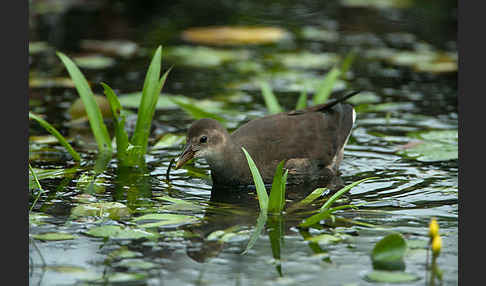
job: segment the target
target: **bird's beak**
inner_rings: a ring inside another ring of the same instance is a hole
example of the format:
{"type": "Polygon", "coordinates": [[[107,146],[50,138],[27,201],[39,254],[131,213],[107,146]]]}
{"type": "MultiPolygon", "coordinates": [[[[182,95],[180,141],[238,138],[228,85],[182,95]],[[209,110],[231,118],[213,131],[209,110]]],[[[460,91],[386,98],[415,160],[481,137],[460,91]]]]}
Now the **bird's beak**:
{"type": "Polygon", "coordinates": [[[192,145],[189,141],[185,147],[182,153],[179,157],[176,164],[175,169],[178,169],[184,165],[185,163],[193,158],[195,154],[195,152],[192,147],[192,145]]]}

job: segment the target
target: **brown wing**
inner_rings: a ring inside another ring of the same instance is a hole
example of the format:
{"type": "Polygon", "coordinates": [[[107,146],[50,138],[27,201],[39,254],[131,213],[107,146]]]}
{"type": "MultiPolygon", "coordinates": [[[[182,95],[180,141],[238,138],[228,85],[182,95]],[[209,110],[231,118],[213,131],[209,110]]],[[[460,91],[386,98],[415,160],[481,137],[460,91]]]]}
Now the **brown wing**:
{"type": "Polygon", "coordinates": [[[246,148],[258,166],[267,166],[267,170],[261,170],[265,175],[272,176],[279,161],[294,158],[310,158],[317,161],[324,166],[329,165],[343,145],[352,128],[353,120],[353,108],[347,104],[338,104],[331,107],[326,107],[325,112],[308,111],[290,115],[286,113],[282,113],[253,120],[236,130],[231,136],[235,143],[246,148]]]}

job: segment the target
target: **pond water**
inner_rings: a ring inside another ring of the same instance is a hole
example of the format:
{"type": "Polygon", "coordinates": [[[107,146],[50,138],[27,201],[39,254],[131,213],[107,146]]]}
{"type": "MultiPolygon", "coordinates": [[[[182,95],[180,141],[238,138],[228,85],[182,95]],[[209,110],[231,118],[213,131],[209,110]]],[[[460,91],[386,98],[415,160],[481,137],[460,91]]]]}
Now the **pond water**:
{"type": "Polygon", "coordinates": [[[426,270],[428,227],[431,217],[438,218],[443,244],[437,263],[443,274],[443,285],[458,285],[458,227],[457,90],[456,1],[366,1],[368,7],[359,1],[220,1],[179,1],[173,4],[154,1],[32,1],[30,6],[29,109],[41,115],[70,139],[83,158],[81,166],[35,122],[30,122],[29,161],[39,177],[44,194],[31,183],[29,208],[33,206],[30,218],[29,284],[34,285],[278,285],[381,285],[368,277],[373,269],[370,253],[377,242],[391,232],[400,232],[408,243],[404,271],[414,277],[401,285],[427,285],[430,274],[426,270]],[[346,204],[360,205],[357,209],[337,211],[334,220],[325,220],[305,230],[297,225],[321,206],[317,203],[294,211],[289,210],[316,186],[295,186],[288,189],[287,211],[282,217],[271,215],[251,250],[243,254],[258,218],[258,203],[253,192],[244,191],[213,195],[208,166],[203,160],[171,172],[170,183],[165,180],[169,162],[182,151],[184,134],[194,118],[163,97],[182,96],[192,104],[223,117],[232,131],[248,120],[268,114],[258,83],[266,79],[286,111],[293,109],[303,89],[311,95],[333,65],[342,61],[351,50],[356,54],[347,74],[335,83],[334,91],[363,90],[351,101],[357,112],[357,119],[341,165],[342,179],[345,185],[367,177],[379,177],[354,187],[345,200],[346,204]],[[163,90],[155,116],[151,145],[155,146],[146,157],[146,170],[119,168],[114,158],[90,188],[96,157],[87,125],[70,122],[69,109],[78,96],[54,51],[60,51],[75,59],[96,93],[102,94],[101,82],[108,83],[119,95],[123,106],[134,111],[135,93],[140,91],[151,56],[158,45],[163,45],[163,70],[173,66],[163,90]],[[216,43],[197,43],[181,36],[185,29],[215,25],[278,27],[285,31],[283,38],[267,43],[220,45],[216,43]],[[65,240],[47,241],[37,234],[66,233],[65,240]],[[114,230],[109,238],[97,237],[96,230],[108,226],[114,230]],[[164,140],[166,134],[174,134],[175,141],[164,140]],[[101,212],[96,203],[106,206],[101,212]]]}

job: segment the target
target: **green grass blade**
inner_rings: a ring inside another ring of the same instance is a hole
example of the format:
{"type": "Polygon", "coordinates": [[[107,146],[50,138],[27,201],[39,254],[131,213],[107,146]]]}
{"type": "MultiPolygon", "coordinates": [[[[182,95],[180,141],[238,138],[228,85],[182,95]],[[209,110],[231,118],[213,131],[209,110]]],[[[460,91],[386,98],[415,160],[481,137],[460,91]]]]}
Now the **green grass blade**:
{"type": "Polygon", "coordinates": [[[301,227],[305,228],[313,225],[324,219],[328,218],[331,214],[329,210],[326,209],[325,211],[322,211],[310,217],[305,219],[302,223],[299,224],[299,227],[301,227]]]}
{"type": "MultiPolygon", "coordinates": [[[[338,191],[326,201],[324,205],[320,208],[320,212],[304,220],[299,226],[302,227],[308,227],[318,222],[331,216],[333,212],[342,208],[337,207],[332,209],[329,209],[333,202],[357,185],[363,182],[368,180],[378,178],[376,177],[370,177],[354,182],[344,187],[338,191]]],[[[350,206],[345,206],[348,207],[350,206]]]]}
{"type": "Polygon", "coordinates": [[[269,200],[267,192],[262,178],[260,174],[256,165],[250,155],[243,146],[242,149],[245,155],[248,162],[249,167],[252,174],[256,189],[260,207],[261,212],[266,214],[268,209],[268,202],[269,200]]]}
{"type": "Polygon", "coordinates": [[[275,172],[271,189],[269,198],[268,207],[268,212],[271,213],[277,214],[282,212],[285,202],[285,184],[283,176],[283,166],[285,162],[282,160],[278,165],[275,172]]]}
{"type": "Polygon", "coordinates": [[[216,114],[208,112],[192,104],[186,103],[178,99],[174,98],[170,98],[171,101],[176,104],[181,108],[193,118],[196,119],[207,118],[211,118],[223,123],[226,121],[224,118],[216,114]]]}
{"type": "Polygon", "coordinates": [[[267,108],[270,114],[275,114],[284,111],[282,107],[280,105],[269,84],[265,82],[261,82],[260,84],[263,97],[267,108]]]}
{"type": "Polygon", "coordinates": [[[298,99],[295,109],[298,110],[303,109],[307,107],[307,91],[305,88],[301,93],[298,99]]]}
{"type": "Polygon", "coordinates": [[[343,78],[346,78],[346,75],[352,64],[355,58],[356,54],[356,52],[354,51],[352,51],[348,53],[342,62],[340,68],[341,74],[343,78]]]}
{"type": "Polygon", "coordinates": [[[316,92],[313,98],[313,104],[316,105],[321,104],[326,102],[328,98],[331,93],[335,83],[338,77],[340,76],[341,72],[339,68],[335,67],[333,67],[326,75],[325,77],[318,86],[316,90],[316,92]]]}
{"type": "MultiPolygon", "coordinates": [[[[138,109],[137,120],[133,137],[131,139],[131,144],[137,148],[138,152],[134,153],[138,156],[142,156],[146,154],[148,146],[148,140],[150,133],[152,119],[155,112],[155,108],[169,70],[160,79],[160,74],[162,58],[162,48],[160,45],[156,51],[149,66],[144,83],[140,105],[138,109]]],[[[141,160],[143,157],[137,158],[141,160]]]]}
{"type": "Polygon", "coordinates": [[[110,137],[105,124],[104,125],[102,114],[94,97],[94,95],[86,79],[74,62],[61,52],[57,52],[57,54],[66,67],[70,76],[74,83],[79,95],[81,98],[85,107],[91,128],[92,131],[97,143],[99,152],[107,151],[111,152],[112,150],[110,137]]]}
{"type": "Polygon", "coordinates": [[[262,231],[266,223],[268,216],[267,217],[267,212],[263,212],[261,211],[257,219],[257,223],[255,228],[251,235],[248,243],[246,248],[245,249],[241,254],[243,255],[247,253],[252,248],[262,231]]]}
{"type": "Polygon", "coordinates": [[[122,107],[116,95],[112,89],[106,83],[100,82],[104,89],[104,93],[108,99],[113,115],[114,120],[115,134],[116,143],[117,149],[117,157],[121,165],[128,165],[128,154],[129,140],[127,132],[125,130],[125,126],[126,116],[124,115],[122,107]]]}
{"type": "Polygon", "coordinates": [[[321,208],[320,210],[323,211],[329,208],[335,200],[336,200],[344,194],[350,190],[354,187],[363,182],[371,179],[375,179],[378,177],[368,177],[352,183],[344,187],[338,191],[327,200],[321,208]]]}
{"type": "Polygon", "coordinates": [[[79,162],[81,159],[80,155],[76,152],[64,137],[49,123],[40,117],[29,111],[29,119],[31,119],[35,120],[45,129],[50,133],[57,138],[61,145],[65,147],[74,160],[79,162]]]}
{"type": "Polygon", "coordinates": [[[34,170],[30,164],[30,163],[28,164],[29,168],[30,172],[31,172],[33,177],[36,184],[39,189],[39,193],[37,197],[35,199],[29,210],[29,215],[32,211],[32,210],[36,204],[41,194],[45,192],[44,191],[40,183],[34,170]]]}
{"type": "Polygon", "coordinates": [[[329,189],[325,188],[317,188],[310,194],[302,200],[288,207],[287,212],[288,213],[294,212],[294,211],[302,208],[308,205],[318,198],[327,190],[329,189]]]}

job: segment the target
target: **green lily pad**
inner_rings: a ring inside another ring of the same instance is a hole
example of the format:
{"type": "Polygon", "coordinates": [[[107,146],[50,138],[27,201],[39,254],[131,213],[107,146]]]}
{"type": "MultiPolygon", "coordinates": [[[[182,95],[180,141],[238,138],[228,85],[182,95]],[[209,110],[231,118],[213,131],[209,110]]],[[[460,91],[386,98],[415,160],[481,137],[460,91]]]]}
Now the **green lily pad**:
{"type": "Polygon", "coordinates": [[[44,220],[51,217],[47,214],[35,212],[31,212],[30,214],[29,212],[29,224],[30,224],[35,226],[45,224],[44,220]]]}
{"type": "Polygon", "coordinates": [[[40,42],[29,42],[29,48],[28,46],[29,54],[30,55],[32,55],[40,53],[47,51],[50,48],[47,42],[38,41],[40,42]]]}
{"type": "Polygon", "coordinates": [[[306,239],[307,241],[316,242],[320,244],[328,244],[335,243],[339,242],[343,240],[343,237],[340,235],[320,234],[322,235],[313,236],[306,239]]]}
{"type": "Polygon", "coordinates": [[[181,134],[177,134],[167,133],[162,136],[152,148],[153,149],[162,149],[177,146],[186,142],[186,135],[181,134]]]}
{"type": "Polygon", "coordinates": [[[386,236],[377,243],[373,249],[371,256],[372,261],[374,269],[389,270],[403,270],[405,267],[403,260],[404,255],[407,249],[407,245],[405,240],[401,234],[397,233],[393,233],[386,236]]]}
{"type": "Polygon", "coordinates": [[[340,58],[337,54],[333,53],[319,53],[302,52],[298,53],[291,53],[277,54],[272,56],[272,59],[282,64],[287,67],[292,68],[306,68],[311,69],[313,68],[326,69],[331,67],[338,62],[340,58]]]}
{"type": "Polygon", "coordinates": [[[413,3],[412,1],[408,0],[341,0],[341,5],[348,7],[356,7],[373,8],[377,9],[392,8],[406,8],[412,5],[413,3]]]}
{"type": "Polygon", "coordinates": [[[227,62],[238,61],[249,59],[249,52],[245,50],[216,49],[202,46],[178,46],[165,49],[166,53],[165,58],[170,61],[174,61],[179,65],[184,65],[194,67],[217,67],[227,62]]]}
{"type": "Polygon", "coordinates": [[[437,131],[431,131],[419,133],[413,133],[409,136],[421,139],[419,141],[400,146],[399,154],[409,158],[412,158],[418,161],[425,162],[433,162],[453,160],[458,160],[458,130],[439,130],[437,131]]]}
{"type": "Polygon", "coordinates": [[[154,233],[148,232],[143,230],[130,228],[123,228],[119,226],[111,225],[104,225],[106,226],[93,227],[85,233],[90,236],[97,237],[115,239],[133,239],[148,238],[152,238],[156,236],[154,233]]]}
{"type": "Polygon", "coordinates": [[[81,204],[75,207],[71,211],[71,217],[73,218],[94,216],[99,217],[109,217],[110,219],[117,220],[130,216],[130,212],[129,208],[125,205],[121,203],[117,202],[99,202],[93,203],[81,204]]]}
{"type": "Polygon", "coordinates": [[[71,240],[76,238],[77,237],[73,235],[68,233],[63,233],[59,232],[55,233],[53,232],[49,232],[51,233],[47,233],[32,235],[33,238],[38,240],[47,241],[54,241],[71,240]]]}
{"type": "Polygon", "coordinates": [[[260,44],[266,44],[276,42],[284,39],[288,37],[288,32],[282,28],[274,27],[264,27],[234,26],[212,26],[208,27],[194,27],[183,31],[182,38],[187,41],[201,44],[220,45],[237,45],[260,44]]]}
{"type": "Polygon", "coordinates": [[[155,197],[155,199],[165,201],[173,203],[171,204],[162,206],[161,209],[174,211],[175,210],[190,210],[192,211],[197,210],[201,210],[202,208],[201,206],[195,203],[188,201],[180,199],[167,196],[164,196],[160,197],[155,197]]]}
{"type": "Polygon", "coordinates": [[[148,214],[132,219],[137,222],[141,221],[154,220],[158,222],[156,222],[141,224],[140,227],[145,228],[150,228],[154,227],[171,225],[178,224],[186,224],[195,222],[199,221],[197,217],[186,215],[172,214],[158,213],[153,214],[148,214]]]}
{"type": "Polygon", "coordinates": [[[120,247],[122,248],[113,251],[108,254],[108,258],[111,259],[120,259],[129,258],[142,257],[143,255],[142,253],[129,250],[125,247],[120,247]]]}
{"type": "Polygon", "coordinates": [[[81,49],[97,52],[124,57],[127,58],[132,56],[136,53],[138,49],[138,45],[135,43],[130,41],[114,40],[105,41],[97,40],[81,40],[81,49]]]}
{"type": "Polygon", "coordinates": [[[156,268],[159,266],[156,264],[151,262],[145,261],[142,259],[126,259],[119,262],[114,265],[116,267],[125,267],[129,269],[130,270],[146,270],[156,268]]]}
{"type": "Polygon", "coordinates": [[[418,276],[400,271],[389,271],[379,270],[375,270],[365,275],[365,279],[371,281],[371,282],[394,283],[399,283],[412,282],[420,279],[418,276]]]}
{"type": "Polygon", "coordinates": [[[317,41],[334,42],[336,42],[339,38],[339,33],[336,31],[308,26],[301,29],[301,36],[305,39],[317,41]]]}
{"type": "Polygon", "coordinates": [[[104,69],[113,66],[116,62],[113,58],[105,56],[99,55],[90,55],[92,56],[73,57],[74,62],[81,68],[92,69],[104,69]]]}
{"type": "Polygon", "coordinates": [[[71,78],[60,77],[57,77],[53,78],[29,78],[29,87],[32,88],[55,88],[57,87],[62,88],[73,88],[75,87],[74,83],[71,78]]]}

